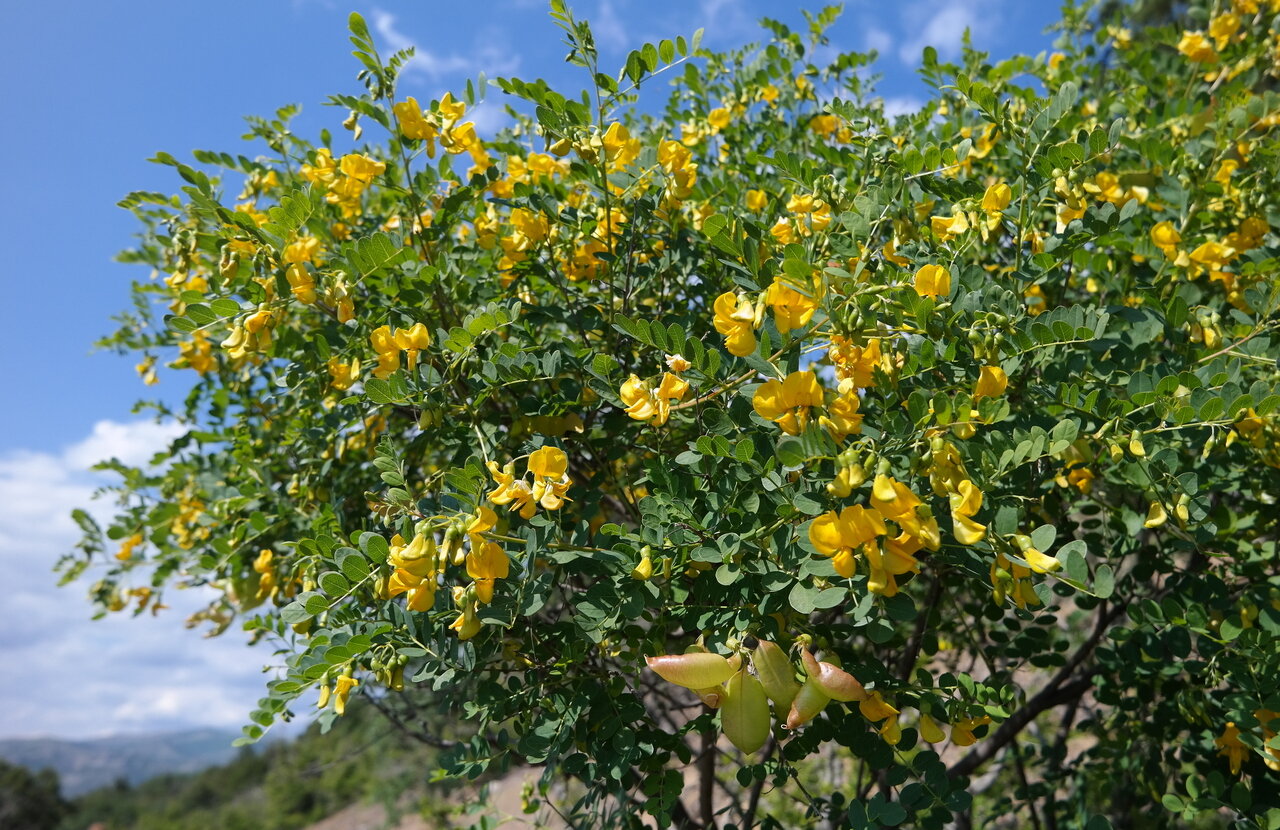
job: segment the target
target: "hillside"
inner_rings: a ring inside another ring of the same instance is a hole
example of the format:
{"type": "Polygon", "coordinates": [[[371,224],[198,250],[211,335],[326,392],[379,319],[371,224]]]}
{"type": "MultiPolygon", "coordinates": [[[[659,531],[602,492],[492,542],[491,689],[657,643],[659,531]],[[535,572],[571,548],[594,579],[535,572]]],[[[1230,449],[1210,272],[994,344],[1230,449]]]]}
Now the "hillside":
{"type": "Polygon", "coordinates": [[[14,739],[0,740],[0,758],[33,770],[53,769],[61,779],[63,797],[72,798],[98,788],[109,786],[120,780],[135,785],[161,774],[191,773],[231,760],[236,753],[231,744],[238,733],[212,728],[167,733],[122,735],[83,741],[71,741],[48,738],[14,739]]]}
{"type": "Polygon", "coordinates": [[[365,707],[355,706],[323,737],[315,725],[298,739],[268,744],[255,751],[243,749],[230,762],[191,774],[165,774],[136,785],[120,782],[74,798],[71,813],[61,826],[65,830],[83,830],[98,823],[105,830],[203,830],[214,827],[230,830],[297,830],[358,804],[374,805],[379,824],[395,824],[403,814],[418,812],[431,803],[444,804],[444,789],[429,788],[424,784],[437,764],[435,753],[403,735],[365,707]]]}

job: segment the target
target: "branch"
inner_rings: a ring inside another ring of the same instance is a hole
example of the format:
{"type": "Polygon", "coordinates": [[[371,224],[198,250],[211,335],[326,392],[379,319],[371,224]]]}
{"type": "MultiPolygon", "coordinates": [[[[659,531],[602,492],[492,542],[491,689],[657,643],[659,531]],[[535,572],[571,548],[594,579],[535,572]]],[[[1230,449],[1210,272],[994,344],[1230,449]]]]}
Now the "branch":
{"type": "Polygon", "coordinates": [[[918,616],[916,627],[898,664],[898,675],[903,681],[908,680],[917,660],[922,643],[923,637],[927,630],[929,618],[942,597],[943,586],[941,576],[935,575],[926,604],[918,616]]]}
{"type": "Polygon", "coordinates": [[[699,771],[699,815],[703,827],[711,830],[715,827],[713,798],[715,777],[715,754],[717,737],[714,727],[709,726],[703,731],[702,746],[702,753],[698,761],[699,771]]]}
{"type": "MultiPolygon", "coordinates": [[[[758,805],[767,776],[762,776],[755,781],[749,794],[747,809],[744,814],[742,825],[742,830],[753,830],[758,805]]],[[[773,753],[778,743],[774,735],[771,731],[768,740],[764,748],[764,753],[760,763],[766,762],[773,753]]]]}
{"type": "Polygon", "coordinates": [[[1069,684],[1065,682],[1092,652],[1112,622],[1124,613],[1125,605],[1117,603],[1099,616],[1094,631],[1043,689],[1025,705],[997,728],[981,746],[964,757],[948,770],[948,776],[953,779],[969,775],[984,763],[992,758],[1009,743],[1036,717],[1043,712],[1077,699],[1090,688],[1095,670],[1090,670],[1069,684]]]}

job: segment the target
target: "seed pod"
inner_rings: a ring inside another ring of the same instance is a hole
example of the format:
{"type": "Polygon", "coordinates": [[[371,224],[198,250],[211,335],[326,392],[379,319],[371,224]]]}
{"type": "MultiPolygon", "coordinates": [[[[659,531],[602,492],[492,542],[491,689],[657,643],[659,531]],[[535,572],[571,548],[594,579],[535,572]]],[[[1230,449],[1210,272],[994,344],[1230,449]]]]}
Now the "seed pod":
{"type": "Polygon", "coordinates": [[[800,689],[800,685],[794,678],[794,666],[781,648],[773,642],[760,640],[752,654],[752,663],[768,698],[775,704],[775,711],[781,714],[788,711],[800,689]]]}
{"type": "Polygon", "coordinates": [[[754,753],[762,747],[769,735],[771,719],[766,694],[760,680],[743,669],[733,675],[727,683],[721,702],[721,716],[723,732],[736,747],[745,753],[754,753]]]}
{"type": "Polygon", "coordinates": [[[703,652],[678,655],[666,655],[645,658],[650,669],[669,682],[694,690],[705,689],[716,686],[727,681],[733,674],[736,668],[724,657],[717,654],[703,652]]]}
{"type": "Polygon", "coordinates": [[[860,683],[850,674],[828,662],[820,662],[806,649],[801,649],[801,656],[805,671],[827,697],[843,702],[861,701],[867,698],[867,693],[860,683]]]}
{"type": "Polygon", "coordinates": [[[817,684],[815,679],[811,676],[801,688],[792,704],[786,723],[786,728],[792,730],[812,720],[830,701],[830,697],[823,692],[817,684]]]}

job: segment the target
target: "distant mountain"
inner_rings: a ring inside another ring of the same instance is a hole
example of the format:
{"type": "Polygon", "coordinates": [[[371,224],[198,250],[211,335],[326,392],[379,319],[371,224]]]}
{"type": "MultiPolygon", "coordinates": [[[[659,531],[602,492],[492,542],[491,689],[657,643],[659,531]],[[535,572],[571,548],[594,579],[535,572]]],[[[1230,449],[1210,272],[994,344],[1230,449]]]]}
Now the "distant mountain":
{"type": "Polygon", "coordinates": [[[61,780],[63,796],[70,798],[123,779],[134,785],[161,774],[194,772],[228,762],[238,751],[230,745],[239,733],[214,729],[198,729],[176,732],[122,735],[84,741],[71,741],[48,738],[20,739],[0,739],[0,758],[34,770],[50,768],[57,772],[61,780]]]}

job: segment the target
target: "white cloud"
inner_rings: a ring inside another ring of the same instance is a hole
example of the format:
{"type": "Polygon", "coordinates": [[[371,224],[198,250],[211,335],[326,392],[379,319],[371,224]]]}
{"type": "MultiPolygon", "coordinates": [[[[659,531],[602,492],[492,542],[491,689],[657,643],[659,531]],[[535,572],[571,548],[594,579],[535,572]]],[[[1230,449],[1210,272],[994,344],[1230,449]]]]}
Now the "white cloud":
{"type": "Polygon", "coordinates": [[[128,731],[201,726],[240,727],[263,689],[262,665],[270,655],[244,647],[244,636],[233,629],[216,640],[201,640],[200,632],[184,629],[183,620],[207,601],[209,594],[199,590],[167,592],[168,610],[135,618],[115,615],[93,622],[83,583],[57,588],[53,565],[75,542],[80,534],[68,514],[80,506],[105,519],[112,505],[92,498],[94,490],[112,478],[86,471],[93,463],[114,456],[129,464],[142,464],[182,431],[177,425],[151,422],[120,423],[105,421],[95,424],[90,435],[56,453],[21,451],[0,455],[0,569],[5,581],[4,603],[0,606],[0,658],[10,669],[10,681],[0,685],[0,737],[43,735],[78,738],[128,731]]]}
{"type": "Polygon", "coordinates": [[[916,112],[924,105],[923,101],[913,96],[893,96],[883,99],[883,106],[885,115],[891,118],[900,115],[910,114],[916,112]]]}
{"type": "Polygon", "coordinates": [[[445,55],[432,52],[396,27],[396,16],[384,10],[376,9],[372,12],[373,28],[392,50],[414,48],[415,54],[404,66],[403,72],[406,76],[417,74],[434,83],[477,75],[482,72],[489,76],[506,75],[516,71],[520,62],[519,56],[510,50],[502,48],[501,43],[489,33],[481,33],[477,38],[476,43],[469,56],[455,54],[445,55]]]}
{"type": "Polygon", "coordinates": [[[628,34],[628,28],[623,23],[614,7],[612,0],[600,0],[597,13],[589,19],[591,30],[599,46],[614,50],[622,51],[639,45],[638,41],[633,44],[634,34],[628,34]]]}
{"type": "Polygon", "coordinates": [[[983,9],[973,0],[925,0],[908,5],[901,14],[904,31],[911,32],[899,47],[898,57],[906,66],[918,65],[924,46],[933,46],[944,60],[959,56],[963,35],[967,28],[975,34],[987,32],[991,24],[1001,16],[989,1],[983,9]],[[924,26],[918,25],[924,19],[924,26]]]}
{"type": "Polygon", "coordinates": [[[864,49],[867,51],[875,51],[881,54],[887,54],[892,49],[894,42],[892,35],[886,31],[872,25],[863,32],[864,42],[864,49]]]}

